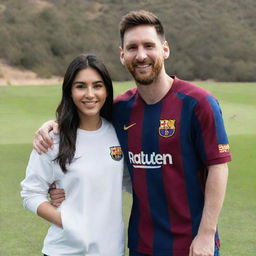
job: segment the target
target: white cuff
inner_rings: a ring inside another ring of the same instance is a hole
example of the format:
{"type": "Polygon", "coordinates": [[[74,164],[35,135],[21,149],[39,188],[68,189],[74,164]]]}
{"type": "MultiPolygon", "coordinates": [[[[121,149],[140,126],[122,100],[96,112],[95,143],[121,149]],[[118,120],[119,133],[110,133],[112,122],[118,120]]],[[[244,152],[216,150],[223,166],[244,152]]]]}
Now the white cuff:
{"type": "Polygon", "coordinates": [[[37,213],[37,209],[41,203],[42,204],[44,202],[49,202],[47,198],[47,196],[43,195],[36,195],[38,196],[34,196],[28,199],[24,199],[23,204],[24,207],[29,210],[35,213],[36,215],[37,213]]]}

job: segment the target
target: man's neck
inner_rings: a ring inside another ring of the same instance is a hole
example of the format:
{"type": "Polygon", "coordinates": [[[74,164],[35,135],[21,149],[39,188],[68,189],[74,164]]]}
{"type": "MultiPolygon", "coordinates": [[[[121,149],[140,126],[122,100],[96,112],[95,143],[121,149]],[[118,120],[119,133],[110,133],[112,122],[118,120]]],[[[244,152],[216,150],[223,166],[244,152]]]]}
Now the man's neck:
{"type": "Polygon", "coordinates": [[[168,92],[172,86],[173,82],[173,79],[165,73],[163,74],[158,76],[158,77],[152,84],[148,85],[143,85],[137,84],[137,86],[139,94],[146,103],[150,105],[150,104],[154,104],[160,101],[168,92]]]}

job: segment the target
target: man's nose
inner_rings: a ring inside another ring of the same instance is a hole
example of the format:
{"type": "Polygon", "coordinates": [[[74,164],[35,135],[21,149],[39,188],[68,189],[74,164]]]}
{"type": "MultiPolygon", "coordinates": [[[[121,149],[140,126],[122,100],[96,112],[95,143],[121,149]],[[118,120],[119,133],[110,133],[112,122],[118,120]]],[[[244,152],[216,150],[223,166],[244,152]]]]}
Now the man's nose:
{"type": "Polygon", "coordinates": [[[146,52],[143,48],[139,48],[136,55],[136,60],[141,62],[145,60],[147,56],[146,52]]]}

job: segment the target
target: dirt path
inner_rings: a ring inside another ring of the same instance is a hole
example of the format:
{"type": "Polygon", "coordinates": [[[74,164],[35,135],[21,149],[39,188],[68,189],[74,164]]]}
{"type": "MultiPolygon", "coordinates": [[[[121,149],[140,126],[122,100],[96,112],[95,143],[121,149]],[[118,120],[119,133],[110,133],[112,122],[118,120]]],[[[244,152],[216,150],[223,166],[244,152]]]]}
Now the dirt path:
{"type": "Polygon", "coordinates": [[[30,85],[46,85],[61,84],[62,82],[62,78],[60,77],[52,77],[48,79],[38,77],[37,74],[31,71],[26,70],[17,68],[18,67],[13,67],[9,65],[4,61],[0,59],[0,86],[9,86],[30,85]]]}

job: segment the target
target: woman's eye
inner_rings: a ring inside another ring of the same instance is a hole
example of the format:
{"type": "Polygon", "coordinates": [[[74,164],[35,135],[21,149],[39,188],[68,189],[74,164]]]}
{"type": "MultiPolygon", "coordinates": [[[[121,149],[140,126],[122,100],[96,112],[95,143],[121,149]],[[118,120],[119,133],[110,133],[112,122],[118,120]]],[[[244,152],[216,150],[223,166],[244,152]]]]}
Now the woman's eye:
{"type": "Polygon", "coordinates": [[[98,89],[96,88],[102,88],[103,86],[103,84],[95,84],[97,85],[94,85],[94,88],[98,89]]]}

